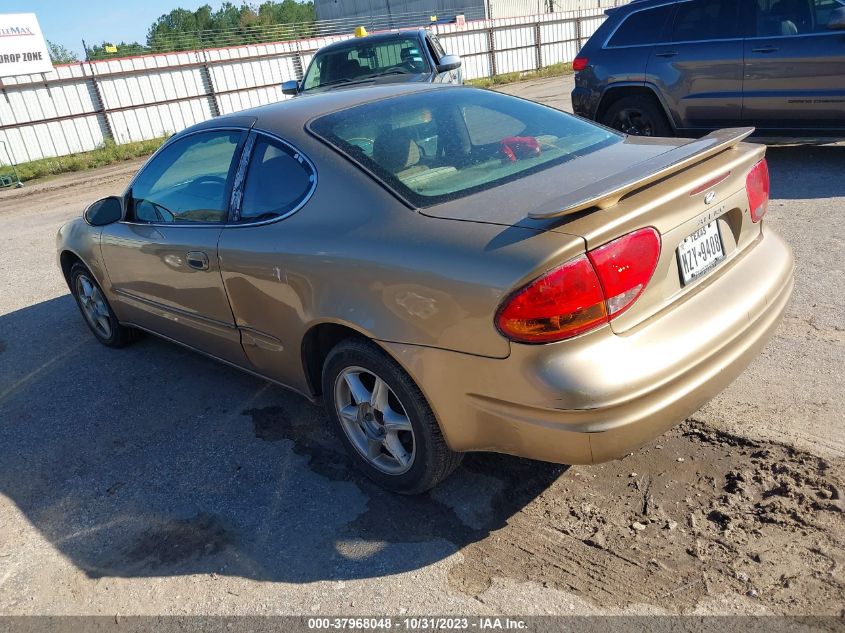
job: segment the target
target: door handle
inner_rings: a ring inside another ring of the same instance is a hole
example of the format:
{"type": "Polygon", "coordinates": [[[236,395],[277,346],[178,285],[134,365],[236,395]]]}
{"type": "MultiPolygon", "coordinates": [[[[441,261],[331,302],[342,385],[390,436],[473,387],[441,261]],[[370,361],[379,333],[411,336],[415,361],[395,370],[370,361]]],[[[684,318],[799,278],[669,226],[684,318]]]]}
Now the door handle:
{"type": "Polygon", "coordinates": [[[770,46],[766,46],[752,49],[752,52],[759,53],[770,53],[775,52],[779,50],[779,48],[774,46],[768,45],[770,46]]]}
{"type": "Polygon", "coordinates": [[[678,55],[677,51],[663,51],[655,53],[655,56],[663,58],[670,58],[678,55]]]}
{"type": "Polygon", "coordinates": [[[191,251],[187,253],[186,258],[188,265],[192,268],[198,270],[209,270],[209,260],[206,253],[198,251],[191,251]]]}

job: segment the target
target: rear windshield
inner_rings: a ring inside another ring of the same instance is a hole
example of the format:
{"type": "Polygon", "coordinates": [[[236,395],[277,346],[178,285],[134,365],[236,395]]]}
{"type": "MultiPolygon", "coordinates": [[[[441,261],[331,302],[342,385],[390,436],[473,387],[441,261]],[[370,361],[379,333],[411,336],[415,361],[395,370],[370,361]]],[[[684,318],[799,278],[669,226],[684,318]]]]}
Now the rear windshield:
{"type": "Polygon", "coordinates": [[[490,91],[465,88],[445,88],[395,97],[361,105],[320,117],[310,124],[309,129],[373,173],[415,206],[424,207],[497,186],[592,152],[622,140],[622,135],[559,111],[531,102],[490,91]]]}
{"type": "Polygon", "coordinates": [[[303,79],[303,90],[358,81],[368,78],[390,74],[417,74],[430,72],[430,67],[420,48],[420,40],[416,37],[410,36],[374,43],[368,43],[353,39],[348,46],[339,49],[335,48],[317,54],[309,66],[303,79]]]}

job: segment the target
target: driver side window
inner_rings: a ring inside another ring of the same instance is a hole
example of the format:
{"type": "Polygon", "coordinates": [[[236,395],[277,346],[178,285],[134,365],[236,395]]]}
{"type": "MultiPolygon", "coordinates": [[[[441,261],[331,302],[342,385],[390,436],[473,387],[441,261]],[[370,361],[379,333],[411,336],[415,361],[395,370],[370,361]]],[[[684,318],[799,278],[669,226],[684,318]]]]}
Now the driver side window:
{"type": "Polygon", "coordinates": [[[149,162],[136,179],[130,192],[130,214],[135,221],[157,223],[222,223],[227,221],[229,194],[242,132],[226,130],[206,132],[190,135],[171,143],[149,162]]]}

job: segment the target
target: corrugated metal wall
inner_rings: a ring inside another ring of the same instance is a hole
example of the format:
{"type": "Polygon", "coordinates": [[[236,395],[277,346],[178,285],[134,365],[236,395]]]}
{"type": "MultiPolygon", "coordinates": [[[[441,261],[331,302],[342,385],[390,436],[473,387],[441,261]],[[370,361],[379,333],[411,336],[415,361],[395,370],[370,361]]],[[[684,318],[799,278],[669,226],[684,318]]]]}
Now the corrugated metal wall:
{"type": "MultiPolygon", "coordinates": [[[[23,162],[95,149],[109,139],[119,143],[149,139],[173,133],[211,117],[286,99],[281,90],[282,81],[299,78],[316,50],[330,42],[349,38],[348,34],[294,41],[151,55],[59,66],[49,74],[0,78],[0,141],[5,142],[9,157],[0,150],[0,163],[23,162]]],[[[605,18],[601,10],[593,9],[575,13],[549,13],[536,16],[467,21],[463,28],[451,23],[434,26],[447,52],[462,55],[464,78],[471,79],[509,72],[530,70],[573,59],[582,44],[605,18]]]]}
{"type": "Polygon", "coordinates": [[[394,27],[399,28],[412,25],[414,16],[429,14],[441,17],[451,17],[457,14],[465,14],[468,19],[486,18],[485,6],[488,0],[315,0],[315,7],[318,20],[341,20],[353,18],[366,19],[373,15],[390,16],[395,20],[394,27]]]}

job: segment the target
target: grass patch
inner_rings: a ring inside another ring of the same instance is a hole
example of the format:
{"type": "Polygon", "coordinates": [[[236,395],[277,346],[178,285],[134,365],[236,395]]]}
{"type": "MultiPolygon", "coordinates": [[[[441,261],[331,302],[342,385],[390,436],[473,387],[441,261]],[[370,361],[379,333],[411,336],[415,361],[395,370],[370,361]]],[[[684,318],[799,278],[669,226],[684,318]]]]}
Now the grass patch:
{"type": "MultiPolygon", "coordinates": [[[[18,164],[16,168],[21,181],[27,181],[48,176],[97,168],[149,155],[161,146],[168,137],[160,137],[151,140],[127,143],[119,145],[109,140],[95,150],[58,157],[41,159],[29,162],[18,164]]],[[[0,175],[9,175],[13,177],[12,167],[8,165],[0,165],[0,175]]]]}
{"type": "Polygon", "coordinates": [[[573,72],[571,63],[563,63],[563,62],[544,67],[538,70],[498,74],[491,77],[467,80],[465,83],[474,87],[483,88],[490,88],[495,86],[533,79],[562,76],[573,72]]]}

